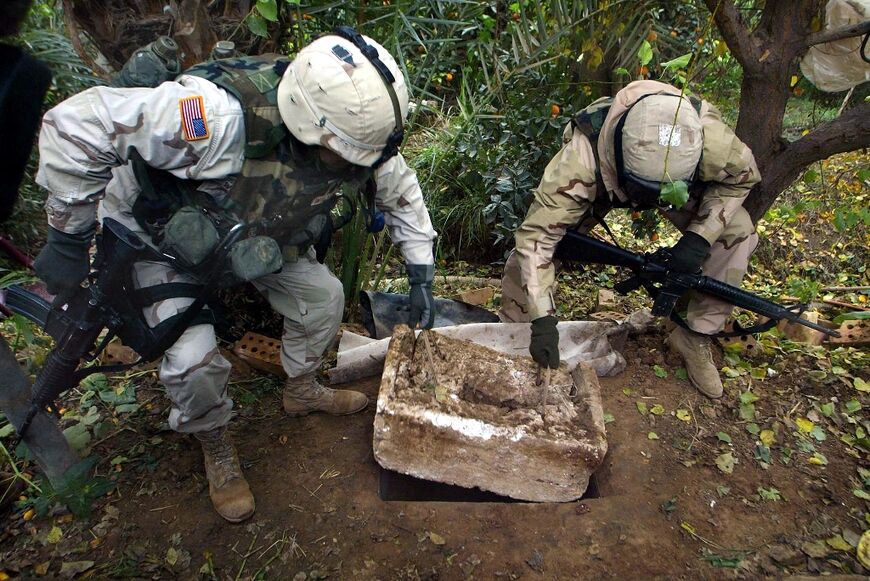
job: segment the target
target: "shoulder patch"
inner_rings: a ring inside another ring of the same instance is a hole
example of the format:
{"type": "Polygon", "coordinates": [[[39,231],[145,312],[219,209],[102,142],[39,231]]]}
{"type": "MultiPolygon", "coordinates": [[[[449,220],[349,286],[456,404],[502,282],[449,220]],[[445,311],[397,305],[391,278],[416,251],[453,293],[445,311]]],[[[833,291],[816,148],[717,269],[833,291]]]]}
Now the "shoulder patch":
{"type": "Polygon", "coordinates": [[[193,96],[178,100],[181,117],[181,124],[185,140],[190,141],[195,141],[209,138],[210,134],[205,114],[204,101],[202,96],[193,96]]]}

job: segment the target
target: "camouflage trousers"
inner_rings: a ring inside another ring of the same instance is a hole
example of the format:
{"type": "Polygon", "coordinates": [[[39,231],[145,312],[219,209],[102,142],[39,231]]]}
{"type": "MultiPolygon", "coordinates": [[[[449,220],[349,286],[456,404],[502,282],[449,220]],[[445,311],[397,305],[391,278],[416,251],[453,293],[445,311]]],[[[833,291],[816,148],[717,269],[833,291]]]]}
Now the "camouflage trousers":
{"type": "MultiPolygon", "coordinates": [[[[283,367],[289,377],[297,377],[318,368],[324,353],[337,333],[344,309],[343,289],[339,280],[323,265],[316,261],[314,254],[311,250],[294,261],[285,262],[281,271],[258,279],[254,285],[284,318],[281,359],[283,367]]],[[[177,342],[165,352],[159,371],[159,376],[172,403],[168,421],[172,429],[181,432],[201,432],[224,426],[229,422],[233,403],[226,392],[231,366],[218,348],[212,325],[197,325],[187,329],[177,342]]],[[[195,282],[189,277],[174,270],[164,263],[142,262],[134,265],[135,284],[140,288],[171,282],[195,282]]],[[[183,310],[194,301],[189,298],[174,298],[158,302],[143,310],[149,325],[153,326],[183,310]]]]}
{"type": "MultiPolygon", "coordinates": [[[[758,237],[748,213],[741,207],[711,248],[710,254],[702,266],[703,274],[734,286],[739,286],[747,270],[750,258],[758,243],[758,237]]],[[[693,293],[689,300],[686,320],[691,328],[700,333],[710,334],[722,330],[733,308],[731,304],[700,293],[693,293]]],[[[529,321],[519,262],[516,253],[512,252],[507,260],[502,280],[502,305],[499,315],[503,322],[525,322],[529,321]]],[[[689,209],[670,212],[664,214],[680,231],[684,231],[695,214],[689,209]]]]}

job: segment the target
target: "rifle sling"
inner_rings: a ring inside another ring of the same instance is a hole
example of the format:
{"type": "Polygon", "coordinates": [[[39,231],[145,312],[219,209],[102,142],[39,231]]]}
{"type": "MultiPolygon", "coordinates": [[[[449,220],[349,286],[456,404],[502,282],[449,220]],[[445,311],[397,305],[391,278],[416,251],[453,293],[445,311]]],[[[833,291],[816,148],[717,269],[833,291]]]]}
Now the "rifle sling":
{"type": "Polygon", "coordinates": [[[780,321],[776,319],[771,319],[763,323],[758,324],[745,328],[741,327],[735,319],[734,324],[734,331],[722,331],[710,334],[697,332],[689,327],[687,322],[677,312],[672,311],[669,319],[679,326],[697,335],[715,338],[728,338],[761,333],[771,329],[780,321]]]}

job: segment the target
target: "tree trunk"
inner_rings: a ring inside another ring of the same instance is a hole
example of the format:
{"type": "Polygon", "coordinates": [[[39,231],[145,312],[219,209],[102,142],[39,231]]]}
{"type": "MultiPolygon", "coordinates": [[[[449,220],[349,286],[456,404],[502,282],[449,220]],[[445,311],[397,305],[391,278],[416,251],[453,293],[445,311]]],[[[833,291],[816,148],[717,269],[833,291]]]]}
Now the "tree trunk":
{"type": "MultiPolygon", "coordinates": [[[[743,69],[739,116],[735,133],[753,152],[763,179],[750,193],[744,205],[754,221],[760,219],[782,191],[786,188],[811,164],[837,153],[870,147],[870,104],[864,103],[848,111],[835,120],[821,125],[795,142],[788,142],[782,135],[783,118],[791,91],[790,77],[796,70],[798,60],[808,49],[811,44],[830,35],[812,34],[811,25],[814,17],[822,16],[823,0],[766,0],[757,27],[750,31],[733,0],[704,0],[713,15],[719,31],[743,69]]],[[[852,32],[864,30],[857,26],[852,32]]]]}
{"type": "MultiPolygon", "coordinates": [[[[232,40],[241,53],[256,54],[263,50],[262,41],[250,34],[246,26],[240,24],[249,12],[250,1],[164,0],[63,0],[63,7],[69,31],[77,50],[87,64],[107,76],[108,72],[97,66],[78,41],[80,32],[85,33],[96,48],[105,58],[114,70],[119,70],[134,50],[151,42],[161,35],[171,35],[182,49],[184,68],[205,60],[217,40],[232,40]]],[[[277,44],[278,40],[269,43],[277,44]]]]}

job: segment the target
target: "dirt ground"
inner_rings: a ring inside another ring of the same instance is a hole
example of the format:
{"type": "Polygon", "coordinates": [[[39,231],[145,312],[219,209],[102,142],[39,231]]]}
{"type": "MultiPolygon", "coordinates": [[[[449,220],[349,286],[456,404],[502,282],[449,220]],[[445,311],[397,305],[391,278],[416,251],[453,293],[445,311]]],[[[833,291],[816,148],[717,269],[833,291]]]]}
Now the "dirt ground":
{"type": "MultiPolygon", "coordinates": [[[[240,408],[231,428],[258,507],[249,523],[226,524],[211,508],[199,450],[190,438],[160,428],[165,410],[140,413],[128,429],[96,446],[93,452],[105,459],[127,455],[120,472],[104,460],[99,467],[118,481],[116,491],[98,501],[91,520],[75,520],[62,512],[24,522],[19,512],[6,511],[0,532],[0,568],[13,577],[71,577],[80,571],[79,578],[356,579],[753,578],[798,572],[869,573],[856,561],[854,547],[837,548],[823,540],[838,536],[853,543],[865,528],[865,502],[852,494],[856,463],[866,467],[866,457],[855,459],[831,437],[815,446],[829,461],[825,466],[811,464],[797,450],[787,466],[779,456],[794,438],[789,421],[807,410],[775,408],[780,400],[766,397],[802,384],[799,368],[756,386],[761,411],[781,421],[767,469],[752,456],[756,438],[737,416],[738,387],[728,384],[724,399],[712,404],[683,380],[657,377],[651,364],[675,369],[677,362],[661,352],[664,334],[632,338],[624,351],[630,367],[619,376],[600,380],[610,449],[596,480],[598,497],[569,503],[383,501],[378,497],[380,471],[372,456],[373,403],[364,412],[349,417],[310,416],[291,420],[278,411],[280,400],[276,390],[240,408]],[[715,459],[727,449],[739,460],[730,475],[717,468],[715,459]],[[664,407],[664,413],[639,413],[638,402],[664,407]],[[780,500],[763,500],[758,488],[776,489],[780,500]],[[720,432],[730,435],[731,444],[721,441],[720,432]]],[[[375,399],[379,381],[372,379],[352,385],[375,399]]],[[[153,397],[157,388],[139,390],[139,399],[153,397]]]]}

